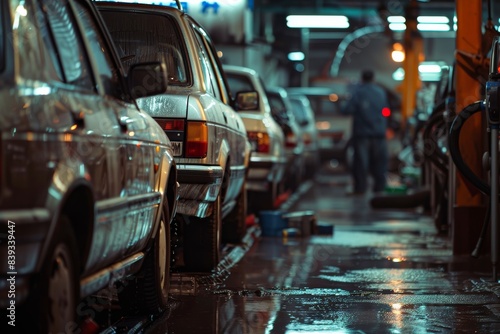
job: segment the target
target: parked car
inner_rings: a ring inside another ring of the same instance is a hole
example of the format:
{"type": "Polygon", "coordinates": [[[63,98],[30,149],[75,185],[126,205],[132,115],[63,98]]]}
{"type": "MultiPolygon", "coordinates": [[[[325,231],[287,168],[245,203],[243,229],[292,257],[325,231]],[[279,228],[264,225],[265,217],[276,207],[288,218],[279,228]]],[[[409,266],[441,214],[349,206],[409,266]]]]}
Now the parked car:
{"type": "Polygon", "coordinates": [[[320,161],[318,141],[318,132],[316,125],[315,117],[309,99],[304,95],[297,94],[295,95],[287,95],[292,105],[295,118],[302,130],[304,145],[304,153],[306,177],[312,177],[314,173],[320,166],[319,160],[320,161]]]}
{"type": "Polygon", "coordinates": [[[309,100],[315,115],[316,123],[316,127],[318,131],[320,158],[321,163],[335,160],[342,164],[348,161],[352,128],[352,116],[348,115],[344,115],[340,113],[341,104],[348,92],[348,84],[340,83],[327,87],[293,87],[287,88],[288,95],[305,95],[309,100]]]}
{"type": "Polygon", "coordinates": [[[151,313],[167,307],[169,285],[170,247],[170,221],[176,210],[177,188],[175,163],[170,142],[162,129],[151,117],[136,106],[133,96],[133,88],[139,88],[144,97],[165,91],[167,81],[164,67],[159,62],[133,65],[125,76],[116,52],[92,2],[84,0],[11,0],[0,3],[0,99],[4,107],[0,110],[0,226],[1,308],[7,311],[9,326],[24,333],[60,333],[78,329],[81,315],[88,314],[89,307],[80,299],[115,284],[123,311],[151,313]]]}
{"type": "Polygon", "coordinates": [[[304,167],[305,163],[303,130],[296,121],[293,111],[293,107],[288,98],[288,95],[285,89],[281,87],[267,87],[266,91],[271,107],[271,114],[283,130],[285,137],[285,149],[287,160],[287,164],[283,188],[286,191],[295,191],[300,185],[304,175],[304,167]]]}
{"type": "Polygon", "coordinates": [[[178,261],[180,270],[207,272],[215,269],[220,259],[222,235],[223,242],[240,242],[245,233],[247,209],[247,201],[245,183],[251,150],[243,121],[231,106],[230,96],[223,74],[222,67],[210,37],[196,21],[179,9],[166,6],[99,2],[98,6],[123,60],[126,67],[142,61],[161,61],[167,64],[169,79],[168,92],[162,95],[142,98],[137,103],[153,116],[162,127],[174,145],[174,153],[180,186],[180,196],[176,219],[181,231],[183,257],[178,261]]]}
{"type": "Polygon", "coordinates": [[[243,119],[247,133],[252,145],[252,152],[247,182],[247,188],[249,192],[249,205],[253,211],[273,209],[280,192],[280,187],[284,178],[286,163],[284,133],[271,114],[271,108],[261,78],[255,70],[245,67],[233,65],[224,65],[224,70],[231,90],[237,101],[242,100],[251,96],[255,102],[254,107],[236,108],[243,119]]]}

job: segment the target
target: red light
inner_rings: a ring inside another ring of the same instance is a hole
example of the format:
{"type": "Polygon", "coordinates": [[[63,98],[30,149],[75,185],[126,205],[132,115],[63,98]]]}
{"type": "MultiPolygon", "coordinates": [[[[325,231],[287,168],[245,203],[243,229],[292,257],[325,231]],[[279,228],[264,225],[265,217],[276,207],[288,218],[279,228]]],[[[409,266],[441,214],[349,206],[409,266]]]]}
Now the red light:
{"type": "Polygon", "coordinates": [[[161,126],[163,130],[168,131],[172,130],[175,131],[184,131],[184,120],[166,119],[156,119],[157,123],[161,126]]]}
{"type": "Polygon", "coordinates": [[[391,111],[390,108],[386,107],[385,106],[382,110],[382,115],[385,117],[389,117],[391,115],[391,111]]]}

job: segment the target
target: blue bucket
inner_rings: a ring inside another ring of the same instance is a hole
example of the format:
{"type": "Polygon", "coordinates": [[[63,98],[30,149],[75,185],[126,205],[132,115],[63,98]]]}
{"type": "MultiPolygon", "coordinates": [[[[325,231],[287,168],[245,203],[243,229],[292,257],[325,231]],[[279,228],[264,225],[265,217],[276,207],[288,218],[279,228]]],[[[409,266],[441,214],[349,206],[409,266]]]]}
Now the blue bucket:
{"type": "Polygon", "coordinates": [[[274,211],[261,211],[259,214],[259,223],[261,228],[262,236],[272,236],[274,237],[278,236],[282,236],[283,229],[287,228],[287,220],[283,216],[283,212],[279,211],[280,210],[274,211]]]}

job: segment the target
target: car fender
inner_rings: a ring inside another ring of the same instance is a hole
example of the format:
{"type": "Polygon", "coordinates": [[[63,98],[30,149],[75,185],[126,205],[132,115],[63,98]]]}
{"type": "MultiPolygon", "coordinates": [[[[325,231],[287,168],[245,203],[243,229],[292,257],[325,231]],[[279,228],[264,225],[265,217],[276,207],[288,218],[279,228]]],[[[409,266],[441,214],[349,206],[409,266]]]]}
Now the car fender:
{"type": "Polygon", "coordinates": [[[94,210],[90,216],[88,238],[84,242],[83,254],[80,254],[80,258],[85,261],[88,255],[95,217],[95,197],[93,188],[89,178],[89,174],[86,167],[81,161],[74,159],[67,159],[69,160],[60,161],[55,169],[51,184],[49,188],[50,190],[45,206],[49,211],[51,215],[51,222],[37,260],[35,267],[36,272],[40,271],[54,233],[55,228],[65,207],[69,198],[73,195],[75,190],[83,188],[87,190],[90,197],[90,201],[93,209],[94,210]]]}

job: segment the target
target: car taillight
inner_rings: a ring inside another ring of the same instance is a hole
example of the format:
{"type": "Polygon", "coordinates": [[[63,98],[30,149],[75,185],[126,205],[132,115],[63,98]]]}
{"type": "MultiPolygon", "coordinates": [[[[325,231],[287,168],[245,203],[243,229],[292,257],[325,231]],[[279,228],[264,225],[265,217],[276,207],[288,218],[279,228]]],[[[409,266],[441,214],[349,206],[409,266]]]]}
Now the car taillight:
{"type": "Polygon", "coordinates": [[[297,139],[295,135],[296,134],[290,133],[289,132],[286,136],[285,141],[285,146],[288,148],[295,148],[297,145],[297,139]]]}
{"type": "Polygon", "coordinates": [[[156,119],[157,123],[161,126],[163,130],[168,131],[184,131],[184,120],[182,119],[156,119]]]}
{"type": "Polygon", "coordinates": [[[247,132],[247,135],[252,146],[253,151],[257,152],[258,153],[269,153],[270,151],[270,140],[269,135],[268,133],[256,132],[247,132]]]}
{"type": "Polygon", "coordinates": [[[187,125],[186,152],[185,155],[188,158],[203,158],[207,156],[208,148],[208,130],[206,122],[188,122],[187,125]]]}

